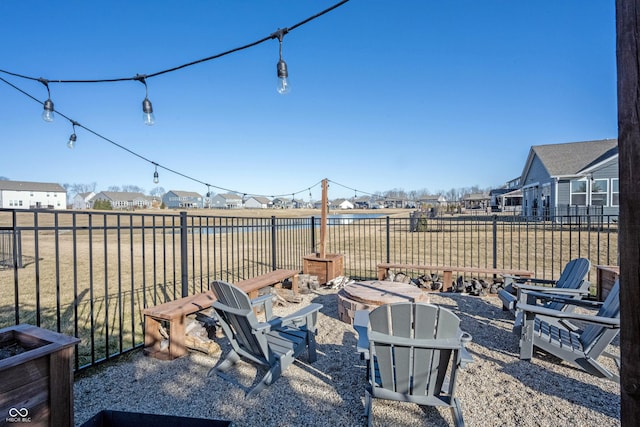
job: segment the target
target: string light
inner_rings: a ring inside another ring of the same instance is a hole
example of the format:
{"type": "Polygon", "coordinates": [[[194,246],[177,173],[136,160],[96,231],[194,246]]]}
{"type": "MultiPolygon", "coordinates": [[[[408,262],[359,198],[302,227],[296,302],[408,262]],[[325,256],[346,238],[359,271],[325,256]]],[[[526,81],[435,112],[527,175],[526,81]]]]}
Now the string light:
{"type": "Polygon", "coordinates": [[[283,95],[287,94],[291,91],[291,87],[288,78],[288,72],[287,65],[282,56],[282,44],[284,36],[288,31],[288,29],[280,29],[274,34],[278,38],[279,44],[279,60],[277,64],[277,74],[278,80],[277,89],[278,93],[283,95]]]}
{"type": "Polygon", "coordinates": [[[145,88],[145,97],[142,103],[143,115],[143,120],[146,125],[151,126],[155,123],[155,117],[153,112],[153,108],[151,102],[148,98],[148,89],[146,81],[146,76],[142,75],[136,75],[136,80],[144,84],[145,88]]]}
{"type": "Polygon", "coordinates": [[[75,131],[75,128],[78,123],[74,121],[71,121],[73,129],[73,131],[69,138],[68,143],[67,141],[67,146],[69,149],[73,149],[75,146],[77,138],[75,131]]]}
{"type": "Polygon", "coordinates": [[[43,104],[44,110],[43,108],[42,116],[43,120],[47,122],[54,122],[54,105],[51,99],[50,95],[50,91],[47,79],[40,78],[39,81],[46,87],[48,94],[48,98],[43,104]]]}
{"type": "MultiPolygon", "coordinates": [[[[109,83],[136,80],[145,85],[145,97],[143,101],[143,112],[145,124],[150,125],[155,123],[152,104],[148,97],[148,89],[146,80],[150,78],[208,61],[258,45],[274,38],[278,38],[279,44],[279,60],[277,66],[280,93],[286,93],[290,90],[287,66],[282,57],[282,41],[285,34],[347,3],[350,0],[342,0],[332,6],[288,28],[281,29],[267,37],[237,48],[168,69],[149,74],[137,74],[133,77],[125,77],[105,79],[79,80],[47,79],[28,76],[0,69],[1,73],[24,79],[38,81],[47,88],[48,96],[47,100],[43,102],[1,77],[0,80],[43,106],[44,110],[42,114],[43,119],[49,122],[54,121],[54,112],[73,123],[73,132],[67,144],[68,148],[73,148],[77,140],[75,132],[75,126],[81,127],[90,133],[137,157],[154,165],[154,183],[159,183],[158,164],[104,136],[86,127],[79,124],[58,111],[55,111],[53,102],[50,95],[49,83],[109,83]]],[[[240,192],[222,187],[211,185],[178,171],[162,166],[166,170],[190,180],[207,185],[208,189],[207,195],[210,195],[210,186],[228,192],[236,193],[240,192]]],[[[318,186],[320,181],[308,189],[311,199],[311,188],[318,186]]],[[[294,196],[307,190],[305,189],[291,194],[294,196]]],[[[243,199],[248,195],[257,196],[262,195],[244,193],[243,199]]],[[[270,197],[280,197],[290,193],[276,195],[270,197]]]]}

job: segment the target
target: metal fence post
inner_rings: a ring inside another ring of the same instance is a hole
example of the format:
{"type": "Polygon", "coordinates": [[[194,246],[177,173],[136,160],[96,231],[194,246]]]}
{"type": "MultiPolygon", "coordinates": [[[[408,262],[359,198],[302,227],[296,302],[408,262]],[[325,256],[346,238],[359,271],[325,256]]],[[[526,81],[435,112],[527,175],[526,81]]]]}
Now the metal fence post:
{"type": "Polygon", "coordinates": [[[492,229],[493,239],[493,269],[497,268],[497,215],[493,215],[493,225],[492,229]]]}
{"type": "Polygon", "coordinates": [[[187,212],[182,211],[184,212],[180,212],[180,244],[181,272],[181,278],[182,284],[181,291],[182,297],[188,296],[188,276],[187,237],[188,228],[187,227],[187,212]]]}
{"type": "Polygon", "coordinates": [[[386,215],[386,262],[389,263],[391,262],[390,257],[390,217],[386,215]]]}
{"type": "Polygon", "coordinates": [[[276,232],[276,217],[272,215],[271,220],[271,237],[272,265],[272,270],[276,270],[277,268],[277,256],[276,252],[277,248],[276,243],[277,245],[276,232]]]}
{"type": "Polygon", "coordinates": [[[313,215],[311,218],[311,253],[314,253],[315,251],[316,244],[315,239],[315,218],[313,215]]]}

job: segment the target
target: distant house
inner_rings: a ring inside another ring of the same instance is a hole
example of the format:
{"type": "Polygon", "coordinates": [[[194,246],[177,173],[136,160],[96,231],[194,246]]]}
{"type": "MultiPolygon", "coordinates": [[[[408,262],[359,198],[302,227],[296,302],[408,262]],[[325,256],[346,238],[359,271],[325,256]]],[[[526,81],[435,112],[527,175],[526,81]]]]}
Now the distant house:
{"type": "Polygon", "coordinates": [[[202,194],[201,195],[196,192],[172,190],[163,195],[162,201],[166,207],[175,209],[178,208],[186,209],[195,208],[202,208],[204,207],[202,194]]]}
{"type": "Polygon", "coordinates": [[[245,208],[254,209],[265,209],[270,207],[271,205],[271,200],[265,197],[257,196],[256,196],[248,198],[245,202],[244,206],[245,208]]]}
{"type": "Polygon", "coordinates": [[[521,176],[523,204],[523,214],[545,217],[568,214],[595,214],[618,215],[619,209],[618,146],[616,139],[532,146],[521,176]]]}
{"type": "Polygon", "coordinates": [[[445,197],[441,195],[424,195],[417,201],[419,206],[422,208],[445,208],[447,205],[447,201],[445,197]]]}
{"type": "Polygon", "coordinates": [[[48,183],[17,181],[0,180],[0,207],[12,209],[39,209],[43,208],[50,209],[67,209],[67,194],[65,188],[58,184],[54,183],[48,183]]]}
{"type": "Polygon", "coordinates": [[[226,193],[224,194],[218,194],[214,196],[211,200],[210,205],[211,208],[228,209],[234,209],[243,207],[243,203],[242,199],[239,195],[231,193],[226,193]]]}
{"type": "Polygon", "coordinates": [[[138,192],[118,192],[104,191],[95,195],[91,200],[91,207],[93,207],[97,201],[106,201],[110,203],[113,209],[122,210],[144,209],[152,207],[153,198],[138,192]]]}
{"type": "Polygon", "coordinates": [[[294,204],[292,199],[288,198],[273,198],[272,202],[273,207],[276,208],[286,209],[294,207],[294,204]]]}
{"type": "Polygon", "coordinates": [[[79,193],[74,196],[73,201],[73,209],[87,209],[91,208],[91,199],[95,196],[95,192],[87,192],[83,193],[79,193]]]}
{"type": "Polygon", "coordinates": [[[355,208],[354,204],[350,201],[346,199],[336,199],[330,204],[334,207],[341,209],[353,209],[355,208]]]}
{"type": "Polygon", "coordinates": [[[485,209],[489,207],[491,198],[488,193],[470,193],[472,194],[465,195],[462,199],[463,207],[467,209],[485,209]]]}
{"type": "Polygon", "coordinates": [[[522,204],[522,192],[520,188],[520,177],[508,181],[503,187],[492,189],[489,193],[490,199],[490,205],[492,212],[521,212],[522,204]]]}

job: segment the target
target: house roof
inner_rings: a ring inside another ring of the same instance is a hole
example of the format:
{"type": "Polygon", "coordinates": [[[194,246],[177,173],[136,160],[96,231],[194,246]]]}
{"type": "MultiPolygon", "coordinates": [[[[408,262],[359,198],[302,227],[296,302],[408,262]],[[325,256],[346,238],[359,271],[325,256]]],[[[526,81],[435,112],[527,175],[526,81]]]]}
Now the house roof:
{"type": "Polygon", "coordinates": [[[594,164],[599,163],[612,156],[618,154],[617,139],[601,140],[532,146],[527,163],[524,170],[523,175],[525,175],[533,160],[534,156],[538,157],[546,169],[550,176],[558,176],[578,174],[582,170],[594,164]]]}
{"type": "Polygon", "coordinates": [[[185,191],[171,190],[169,191],[179,197],[191,197],[200,198],[202,197],[199,193],[191,191],[185,191]]]}
{"type": "Polygon", "coordinates": [[[243,199],[239,196],[235,194],[229,193],[225,193],[223,194],[219,194],[217,195],[227,200],[241,200],[243,199]]]}
{"type": "Polygon", "coordinates": [[[251,198],[262,204],[267,204],[271,203],[270,199],[266,197],[256,196],[252,197],[251,198]]]}
{"type": "Polygon", "coordinates": [[[58,192],[62,192],[66,193],[66,190],[60,184],[54,183],[50,183],[30,182],[20,181],[0,180],[0,190],[25,191],[58,192]]]}
{"type": "Polygon", "coordinates": [[[95,196],[96,199],[100,194],[112,201],[125,201],[125,202],[134,200],[147,197],[145,195],[139,192],[120,192],[104,191],[95,196]]]}

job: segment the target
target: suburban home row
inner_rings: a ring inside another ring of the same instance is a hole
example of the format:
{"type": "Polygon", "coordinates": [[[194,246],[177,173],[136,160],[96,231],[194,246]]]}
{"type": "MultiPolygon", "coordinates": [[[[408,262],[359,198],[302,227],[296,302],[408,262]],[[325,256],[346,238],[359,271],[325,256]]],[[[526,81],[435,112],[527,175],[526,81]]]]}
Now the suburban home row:
{"type": "MultiPolygon", "coordinates": [[[[486,194],[482,193],[468,194],[460,200],[463,208],[470,209],[490,209],[494,211],[504,211],[547,219],[564,215],[617,215],[619,211],[618,148],[616,138],[601,140],[532,146],[520,176],[509,181],[505,185],[486,194]]],[[[91,209],[97,201],[109,202],[113,208],[127,210],[165,207],[170,209],[215,208],[229,209],[246,208],[254,209],[320,207],[320,202],[311,203],[293,198],[249,196],[229,193],[207,197],[195,192],[171,190],[160,198],[133,192],[114,192],[108,191],[77,194],[71,202],[73,209],[91,209]]],[[[0,180],[0,207],[11,209],[67,209],[67,190],[60,184],[19,181],[0,180]]],[[[381,198],[365,196],[332,200],[329,205],[330,209],[379,208],[384,207],[432,209],[446,208],[448,202],[442,195],[423,196],[418,200],[381,198]]]]}

